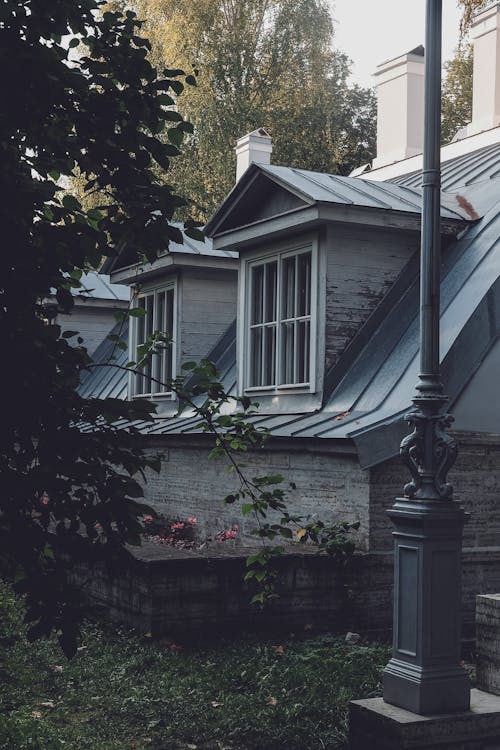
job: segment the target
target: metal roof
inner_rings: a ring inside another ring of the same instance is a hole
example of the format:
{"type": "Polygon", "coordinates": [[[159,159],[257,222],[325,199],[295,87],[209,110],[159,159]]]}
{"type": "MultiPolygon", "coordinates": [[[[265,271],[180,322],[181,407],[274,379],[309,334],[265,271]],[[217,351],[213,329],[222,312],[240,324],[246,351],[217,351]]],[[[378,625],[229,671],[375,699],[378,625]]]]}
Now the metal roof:
{"type": "MultiPolygon", "coordinates": [[[[419,367],[418,278],[408,273],[408,283],[400,298],[390,312],[365,340],[338,384],[334,386],[321,409],[313,413],[272,414],[264,412],[252,418],[252,422],[271,429],[275,437],[320,438],[351,438],[358,444],[362,464],[367,466],[394,455],[398,451],[403,415],[411,405],[419,367]]],[[[444,262],[442,286],[441,356],[448,393],[454,400],[475,369],[477,332],[468,323],[474,320],[500,274],[500,206],[497,206],[448,251],[444,262]],[[459,373],[452,372],[451,363],[458,347],[461,353],[459,373]]],[[[181,419],[158,419],[151,425],[144,423],[143,432],[158,435],[193,433],[198,420],[187,413],[181,419]]],[[[224,376],[226,388],[234,388],[234,361],[227,358],[224,376]]],[[[500,282],[496,292],[500,304],[500,282]]],[[[491,331],[491,340],[499,332],[491,331]]],[[[342,357],[337,366],[342,367],[342,357]]]]}
{"type": "Polygon", "coordinates": [[[130,288],[124,285],[111,283],[108,275],[99,273],[95,271],[91,271],[83,274],[80,280],[82,287],[73,290],[74,296],[82,296],[93,299],[129,301],[130,297],[130,288]]]}
{"type": "MultiPolygon", "coordinates": [[[[353,177],[347,177],[280,166],[256,164],[250,166],[206,225],[205,232],[208,236],[215,237],[220,226],[224,225],[233,208],[240,202],[248,201],[248,191],[255,179],[262,175],[289,191],[304,201],[305,206],[316,204],[372,209],[372,210],[417,215],[421,214],[422,192],[420,185],[410,186],[353,177]]],[[[471,215],[453,195],[449,193],[443,196],[441,210],[441,218],[453,222],[459,222],[471,219],[471,215]]]]}
{"type": "MultiPolygon", "coordinates": [[[[168,249],[160,255],[169,255],[181,254],[188,255],[197,255],[201,257],[230,258],[238,258],[238,253],[234,251],[214,249],[211,238],[206,237],[204,241],[196,240],[188,237],[183,232],[183,242],[176,242],[170,239],[168,249]]],[[[124,245],[119,251],[117,255],[108,257],[104,262],[101,270],[105,273],[110,273],[115,269],[127,266],[138,261],[133,248],[124,245]]],[[[178,229],[182,232],[183,228],[183,224],[179,222],[170,222],[170,224],[178,229]]]]}
{"type": "MultiPolygon", "coordinates": [[[[348,177],[278,166],[259,166],[262,172],[278,178],[281,183],[290,187],[307,199],[317,202],[366,207],[370,208],[421,214],[422,194],[420,185],[411,186],[371,181],[367,179],[348,177]]],[[[441,214],[443,218],[461,220],[470,218],[457,203],[454,207],[447,198],[446,204],[442,206],[441,214]]]]}
{"type": "MultiPolygon", "coordinates": [[[[467,153],[443,162],[441,166],[442,186],[443,191],[451,191],[489,180],[495,179],[500,176],[500,142],[467,153]]],[[[421,183],[421,169],[392,179],[390,183],[412,188],[418,188],[421,183]]]]}
{"type": "MultiPolygon", "coordinates": [[[[326,388],[322,408],[312,413],[261,413],[251,418],[256,424],[269,428],[275,437],[317,439],[349,439],[356,442],[362,466],[373,465],[397,453],[401,436],[407,432],[402,416],[411,405],[419,367],[419,319],[418,259],[416,255],[383,302],[384,314],[373,314],[325,378],[326,388]]],[[[462,187],[461,195],[480,197],[486,214],[467,229],[460,239],[447,248],[443,256],[441,291],[441,358],[445,388],[453,403],[500,332],[500,176],[495,175],[500,168],[500,144],[450,161],[442,165],[446,183],[451,189],[462,187]]],[[[392,183],[369,183],[365,180],[341,178],[278,167],[258,167],[283,181],[292,180],[296,190],[322,201],[328,193],[334,199],[365,201],[362,205],[414,205],[418,195],[416,187],[392,183]]],[[[208,357],[217,363],[226,391],[234,393],[236,381],[235,330],[234,323],[208,357]]],[[[137,428],[149,435],[180,435],[195,431],[198,419],[187,411],[179,418],[156,418],[153,422],[135,423],[137,428]]],[[[116,387],[119,375],[108,375],[116,387]]],[[[411,183],[420,176],[409,175],[405,178],[411,183]]]]}
{"type": "MultiPolygon", "coordinates": [[[[129,360],[128,351],[118,347],[117,343],[106,337],[97,348],[92,357],[94,365],[82,373],[80,385],[78,389],[79,394],[85,398],[118,398],[125,399],[127,395],[127,373],[114,365],[124,367],[129,360]]],[[[125,342],[128,347],[128,323],[119,321],[110,332],[110,335],[118,335],[121,342],[125,342]]]]}

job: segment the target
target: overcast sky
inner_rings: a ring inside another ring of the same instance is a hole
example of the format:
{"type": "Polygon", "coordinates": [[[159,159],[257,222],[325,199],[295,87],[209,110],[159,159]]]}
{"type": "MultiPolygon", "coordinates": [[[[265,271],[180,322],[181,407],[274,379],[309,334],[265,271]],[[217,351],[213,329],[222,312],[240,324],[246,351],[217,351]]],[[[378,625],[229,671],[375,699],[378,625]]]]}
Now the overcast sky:
{"type": "MultiPolygon", "coordinates": [[[[353,60],[352,73],[352,80],[364,86],[374,86],[372,75],[379,63],[409,51],[420,44],[424,44],[425,34],[425,0],[332,0],[333,16],[336,21],[335,28],[335,47],[345,52],[353,60]]],[[[450,58],[457,43],[460,14],[456,0],[443,0],[443,61],[450,58]]]]}

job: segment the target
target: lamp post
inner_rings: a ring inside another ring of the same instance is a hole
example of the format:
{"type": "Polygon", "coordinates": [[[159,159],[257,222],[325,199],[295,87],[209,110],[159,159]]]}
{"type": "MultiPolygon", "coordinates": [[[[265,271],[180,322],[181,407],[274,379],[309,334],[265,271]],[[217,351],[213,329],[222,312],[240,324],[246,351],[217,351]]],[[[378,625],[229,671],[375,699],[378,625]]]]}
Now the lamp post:
{"type": "Polygon", "coordinates": [[[413,410],[405,417],[414,430],[401,443],[401,454],[412,475],[411,480],[388,513],[395,526],[394,536],[395,576],[393,639],[393,655],[383,674],[383,696],[385,701],[419,714],[430,714],[468,710],[470,701],[470,690],[467,676],[460,664],[461,543],[465,512],[452,498],[452,487],[446,480],[446,474],[456,458],[456,444],[446,430],[453,418],[442,411],[447,401],[440,378],[439,337],[440,297],[440,145],[442,0],[426,0],[425,119],[422,186],[423,190],[421,242],[420,321],[420,370],[413,410]]]}

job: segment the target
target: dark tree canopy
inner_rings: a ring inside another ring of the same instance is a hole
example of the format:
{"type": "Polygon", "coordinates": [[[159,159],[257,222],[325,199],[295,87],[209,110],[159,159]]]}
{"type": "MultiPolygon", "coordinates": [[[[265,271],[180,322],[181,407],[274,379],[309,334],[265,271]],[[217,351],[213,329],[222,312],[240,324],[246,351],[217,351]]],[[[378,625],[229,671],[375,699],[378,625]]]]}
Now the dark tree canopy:
{"type": "Polygon", "coordinates": [[[52,324],[43,300],[54,293],[60,310],[72,308],[71,288],[78,287],[81,270],[96,266],[101,258],[125,241],[136,247],[138,256],[153,257],[168,245],[169,238],[181,239],[179,230],[167,223],[182,202],[170,185],[167,172],[188,125],[172,106],[183,89],[182,70],[157,72],[146,56],[150,44],[140,36],[140,26],[132,13],[98,13],[98,0],[6,0],[0,8],[0,58],[5,72],[0,117],[0,210],[3,244],[0,260],[0,333],[4,348],[1,445],[0,558],[17,577],[19,588],[27,593],[32,636],[47,634],[54,627],[61,631],[61,643],[68,653],[75,647],[75,603],[67,583],[67,569],[75,559],[112,558],[125,542],[138,542],[141,487],[136,478],[148,466],[158,468],[158,461],[141,454],[133,431],[119,431],[112,425],[118,417],[146,418],[153,407],[145,402],[83,400],[75,390],[89,357],[70,331],[61,336],[59,326],[52,324]],[[86,178],[88,192],[97,189],[107,195],[107,206],[86,211],[66,188],[76,169],[86,178]],[[78,56],[69,61],[77,46],[78,56]]]}

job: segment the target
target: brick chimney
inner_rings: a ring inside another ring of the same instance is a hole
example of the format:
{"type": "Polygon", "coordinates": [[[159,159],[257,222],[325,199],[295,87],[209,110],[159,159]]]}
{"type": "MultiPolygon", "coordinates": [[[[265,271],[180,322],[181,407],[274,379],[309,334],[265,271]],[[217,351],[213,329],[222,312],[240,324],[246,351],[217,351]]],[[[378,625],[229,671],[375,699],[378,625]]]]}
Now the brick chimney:
{"type": "Polygon", "coordinates": [[[272,149],[272,144],[270,135],[263,127],[258,129],[244,136],[237,141],[236,148],[237,165],[236,166],[236,181],[238,181],[251,163],[255,163],[267,165],[270,164],[272,149]]]}
{"type": "Polygon", "coordinates": [[[474,56],[473,71],[473,96],[472,121],[467,128],[467,135],[472,135],[496,127],[500,124],[500,2],[494,2],[475,14],[471,29],[471,37],[473,41],[474,56]]]}
{"type": "Polygon", "coordinates": [[[377,93],[377,156],[373,162],[373,168],[381,167],[421,153],[423,149],[424,115],[424,48],[420,46],[405,54],[380,64],[375,72],[377,93]]]}

